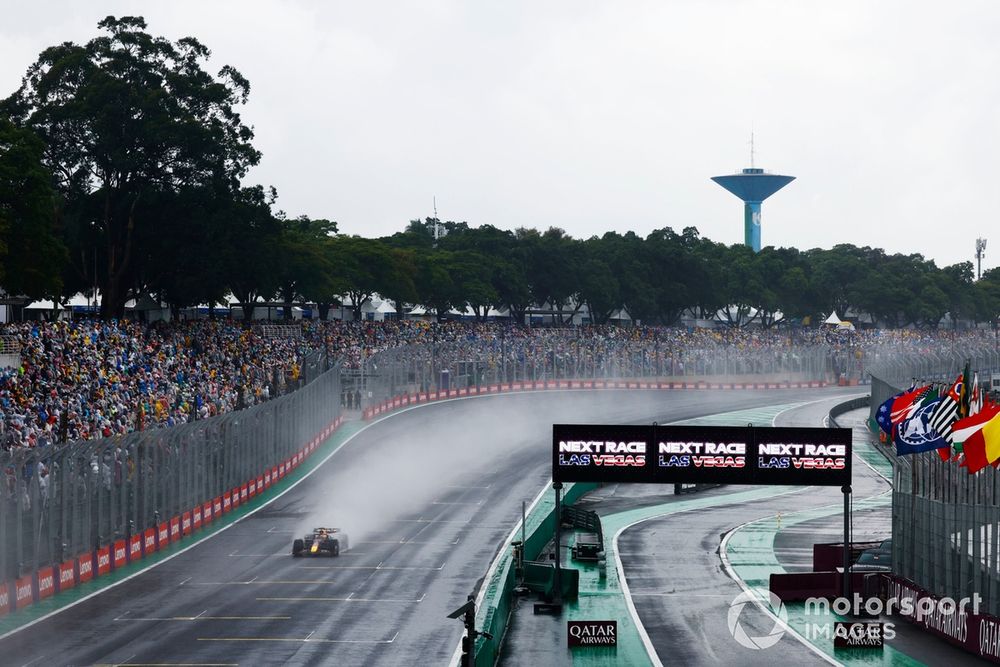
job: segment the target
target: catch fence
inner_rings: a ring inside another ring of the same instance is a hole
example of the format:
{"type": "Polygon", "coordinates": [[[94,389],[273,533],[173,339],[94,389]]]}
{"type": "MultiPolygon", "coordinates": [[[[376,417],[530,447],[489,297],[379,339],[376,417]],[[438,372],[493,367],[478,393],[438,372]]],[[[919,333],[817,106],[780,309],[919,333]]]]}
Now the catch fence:
{"type": "Polygon", "coordinates": [[[364,355],[356,368],[345,369],[343,406],[353,409],[364,409],[401,395],[527,383],[536,383],[566,380],[637,380],[653,382],[711,382],[791,384],[817,382],[858,384],[864,380],[867,360],[859,348],[837,349],[826,346],[797,347],[793,346],[739,353],[726,349],[671,355],[659,352],[652,346],[645,350],[594,350],[586,339],[569,343],[553,349],[529,345],[527,349],[498,339],[490,345],[470,345],[462,340],[414,345],[364,355]]]}
{"type": "Polygon", "coordinates": [[[122,436],[17,449],[0,454],[0,463],[5,473],[0,506],[0,584],[134,537],[195,509],[268,472],[293,456],[340,417],[340,365],[321,371],[328,362],[318,355],[307,358],[295,391],[245,409],[168,428],[151,428],[122,436]]]}

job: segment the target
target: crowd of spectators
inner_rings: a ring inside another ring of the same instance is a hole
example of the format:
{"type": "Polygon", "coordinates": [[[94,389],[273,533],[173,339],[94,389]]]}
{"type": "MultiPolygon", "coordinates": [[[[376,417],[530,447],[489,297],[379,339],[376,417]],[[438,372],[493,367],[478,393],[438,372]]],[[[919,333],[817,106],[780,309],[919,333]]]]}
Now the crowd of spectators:
{"type": "Polygon", "coordinates": [[[807,329],[783,330],[596,326],[561,328],[529,328],[497,323],[403,321],[379,322],[302,322],[291,325],[295,335],[277,335],[266,327],[248,327],[227,319],[147,325],[129,321],[84,321],[10,323],[0,328],[0,334],[18,343],[20,366],[0,370],[0,448],[36,447],[55,442],[114,436],[149,427],[167,426],[204,418],[268,400],[297,384],[306,356],[319,351],[355,370],[388,352],[443,369],[470,360],[491,371],[498,367],[547,372],[595,376],[674,375],[711,367],[716,372],[763,372],[779,363],[822,363],[837,372],[854,359],[860,366],[885,353],[936,354],[953,347],[994,344],[992,331],[952,332],[807,329]]]}

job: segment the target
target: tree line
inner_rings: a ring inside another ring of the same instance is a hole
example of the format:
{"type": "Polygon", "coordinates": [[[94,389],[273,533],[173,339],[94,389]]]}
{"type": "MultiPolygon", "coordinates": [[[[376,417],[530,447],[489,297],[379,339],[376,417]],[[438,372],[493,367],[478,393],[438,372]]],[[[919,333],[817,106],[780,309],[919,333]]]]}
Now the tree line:
{"type": "Polygon", "coordinates": [[[289,216],[277,209],[275,189],[243,183],[248,170],[262,159],[238,110],[249,97],[251,83],[230,65],[213,74],[206,69],[210,50],[193,37],[171,40],[151,35],[142,17],[108,17],[99,23],[100,34],[83,45],[67,42],[45,49],[27,70],[20,88],[0,103],[0,286],[9,297],[63,301],[73,294],[100,290],[102,317],[121,317],[128,299],[147,294],[175,309],[220,302],[230,293],[246,305],[259,300],[318,304],[321,317],[347,299],[357,313],[376,293],[397,305],[420,304],[443,318],[453,307],[485,318],[491,309],[506,309],[520,322],[531,307],[544,304],[566,322],[584,305],[595,323],[607,322],[621,309],[645,323],[674,324],[686,313],[721,318],[734,325],[754,321],[766,327],[807,316],[822,317],[832,311],[867,313],[885,326],[937,326],[946,312],[956,318],[990,322],[1000,317],[1000,270],[994,269],[975,282],[971,262],[940,268],[920,255],[889,254],[881,249],[842,244],[830,249],[766,248],[756,254],[743,245],[727,246],[702,237],[695,228],[659,229],[644,237],[628,232],[576,240],[558,228],[509,230],[429,219],[411,221],[402,232],[381,238],[342,235],[333,220],[289,216]]]}

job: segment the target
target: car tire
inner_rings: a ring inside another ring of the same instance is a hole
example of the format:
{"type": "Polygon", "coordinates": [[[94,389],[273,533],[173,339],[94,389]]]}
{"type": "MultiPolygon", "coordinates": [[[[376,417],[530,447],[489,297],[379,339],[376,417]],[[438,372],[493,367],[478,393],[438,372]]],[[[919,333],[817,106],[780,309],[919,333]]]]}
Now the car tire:
{"type": "Polygon", "coordinates": [[[295,539],[293,542],[292,553],[293,557],[301,557],[304,550],[304,541],[301,539],[295,539]]]}
{"type": "Polygon", "coordinates": [[[339,556],[340,550],[339,542],[338,541],[334,541],[333,543],[331,552],[334,557],[339,556]]]}

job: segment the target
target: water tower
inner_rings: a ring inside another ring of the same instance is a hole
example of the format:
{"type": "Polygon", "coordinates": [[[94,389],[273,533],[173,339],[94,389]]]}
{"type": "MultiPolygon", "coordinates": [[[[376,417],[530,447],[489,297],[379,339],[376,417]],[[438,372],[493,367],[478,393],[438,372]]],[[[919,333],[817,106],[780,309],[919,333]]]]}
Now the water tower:
{"type": "Polygon", "coordinates": [[[745,244],[758,253],[761,248],[760,232],[761,214],[761,205],[763,201],[792,181],[795,177],[767,173],[762,169],[751,166],[734,175],[712,177],[713,181],[744,201],[745,244]]]}

